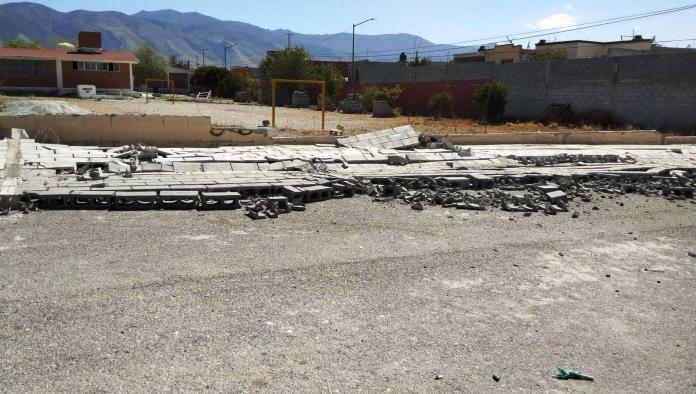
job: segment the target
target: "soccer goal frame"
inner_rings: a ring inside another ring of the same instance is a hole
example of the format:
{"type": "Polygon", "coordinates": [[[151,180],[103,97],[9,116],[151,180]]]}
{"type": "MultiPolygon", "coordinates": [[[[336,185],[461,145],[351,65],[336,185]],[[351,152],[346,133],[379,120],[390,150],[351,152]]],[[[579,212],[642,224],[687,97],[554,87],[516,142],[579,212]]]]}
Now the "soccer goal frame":
{"type": "Polygon", "coordinates": [[[277,84],[313,85],[317,85],[321,86],[321,129],[325,130],[325,113],[326,91],[326,85],[325,81],[315,80],[304,80],[282,79],[271,79],[271,85],[272,119],[272,127],[276,128],[276,92],[277,84]]]}

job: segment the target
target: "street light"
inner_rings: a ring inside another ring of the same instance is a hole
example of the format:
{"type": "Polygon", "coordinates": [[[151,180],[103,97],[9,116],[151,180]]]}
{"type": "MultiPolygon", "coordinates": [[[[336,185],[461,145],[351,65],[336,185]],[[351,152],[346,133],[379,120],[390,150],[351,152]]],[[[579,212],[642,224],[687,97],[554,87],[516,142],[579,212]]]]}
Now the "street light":
{"type": "Polygon", "coordinates": [[[226,45],[224,48],[224,66],[226,70],[227,68],[227,50],[233,47],[236,43],[232,43],[226,40],[224,41],[226,41],[231,45],[226,45]]]}
{"type": "Polygon", "coordinates": [[[358,26],[368,22],[376,20],[376,18],[372,18],[365,20],[356,24],[353,24],[352,35],[352,47],[351,68],[351,82],[353,82],[355,78],[355,70],[354,66],[355,56],[355,28],[358,26]]]}

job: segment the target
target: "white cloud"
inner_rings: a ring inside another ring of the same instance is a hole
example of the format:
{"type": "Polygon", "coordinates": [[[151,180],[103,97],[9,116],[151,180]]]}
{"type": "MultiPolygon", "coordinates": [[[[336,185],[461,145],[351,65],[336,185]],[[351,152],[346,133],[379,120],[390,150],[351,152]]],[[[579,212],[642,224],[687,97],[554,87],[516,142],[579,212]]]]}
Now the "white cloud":
{"type": "Polygon", "coordinates": [[[542,29],[552,29],[564,27],[572,27],[577,24],[578,18],[567,13],[559,13],[557,14],[553,14],[546,18],[540,20],[535,23],[535,27],[542,29]]]}

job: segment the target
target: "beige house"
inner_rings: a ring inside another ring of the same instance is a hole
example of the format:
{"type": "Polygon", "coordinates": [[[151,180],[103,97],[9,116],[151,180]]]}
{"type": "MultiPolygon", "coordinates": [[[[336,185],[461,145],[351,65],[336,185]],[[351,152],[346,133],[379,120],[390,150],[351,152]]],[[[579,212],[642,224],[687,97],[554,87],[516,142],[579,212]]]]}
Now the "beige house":
{"type": "Polygon", "coordinates": [[[456,63],[483,62],[492,62],[497,64],[512,63],[519,63],[525,61],[529,50],[523,49],[521,45],[507,44],[497,45],[492,48],[486,48],[482,46],[477,52],[454,54],[452,59],[456,63]]]}
{"type": "Polygon", "coordinates": [[[618,50],[643,51],[650,51],[653,44],[653,39],[645,39],[639,35],[630,40],[608,42],[586,41],[582,40],[564,41],[548,42],[544,40],[539,41],[536,45],[536,52],[565,53],[566,59],[575,59],[604,57],[611,56],[613,51],[618,50]]]}

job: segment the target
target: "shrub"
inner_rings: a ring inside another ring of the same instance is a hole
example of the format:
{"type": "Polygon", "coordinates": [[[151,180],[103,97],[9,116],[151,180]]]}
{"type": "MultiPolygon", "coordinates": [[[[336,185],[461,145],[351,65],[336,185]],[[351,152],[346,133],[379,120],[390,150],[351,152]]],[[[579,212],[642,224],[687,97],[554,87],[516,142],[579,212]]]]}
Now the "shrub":
{"type": "Polygon", "coordinates": [[[334,99],[339,94],[344,82],[343,76],[338,69],[331,65],[327,64],[320,64],[316,69],[314,79],[325,81],[326,91],[327,97],[334,99]]]}
{"type": "Polygon", "coordinates": [[[476,104],[480,105],[483,110],[483,120],[487,123],[501,121],[504,114],[507,101],[508,90],[505,84],[498,81],[494,81],[481,86],[474,94],[473,100],[476,104]]]}
{"type": "Polygon", "coordinates": [[[437,119],[443,116],[443,114],[451,113],[452,106],[453,102],[453,96],[448,92],[444,91],[437,93],[433,94],[429,100],[428,107],[432,115],[437,119]]]}
{"type": "Polygon", "coordinates": [[[364,109],[368,111],[372,111],[372,103],[377,100],[386,100],[392,107],[396,101],[401,96],[402,90],[399,85],[393,86],[394,87],[384,86],[370,85],[365,87],[364,87],[361,93],[361,102],[364,109]]]}
{"type": "Polygon", "coordinates": [[[245,89],[245,82],[243,78],[239,76],[231,74],[228,74],[225,78],[220,81],[214,90],[214,95],[218,97],[227,98],[234,98],[235,94],[236,93],[245,89]]]}
{"type": "Polygon", "coordinates": [[[192,74],[190,79],[190,83],[192,86],[194,91],[216,91],[221,82],[229,76],[231,75],[229,71],[222,67],[212,66],[204,66],[196,69],[192,74]]]}
{"type": "Polygon", "coordinates": [[[580,111],[576,111],[569,105],[550,105],[542,114],[539,120],[543,123],[547,125],[555,124],[569,127],[592,126],[595,128],[606,128],[624,129],[626,125],[623,120],[611,111],[600,109],[589,109],[580,111]]]}

